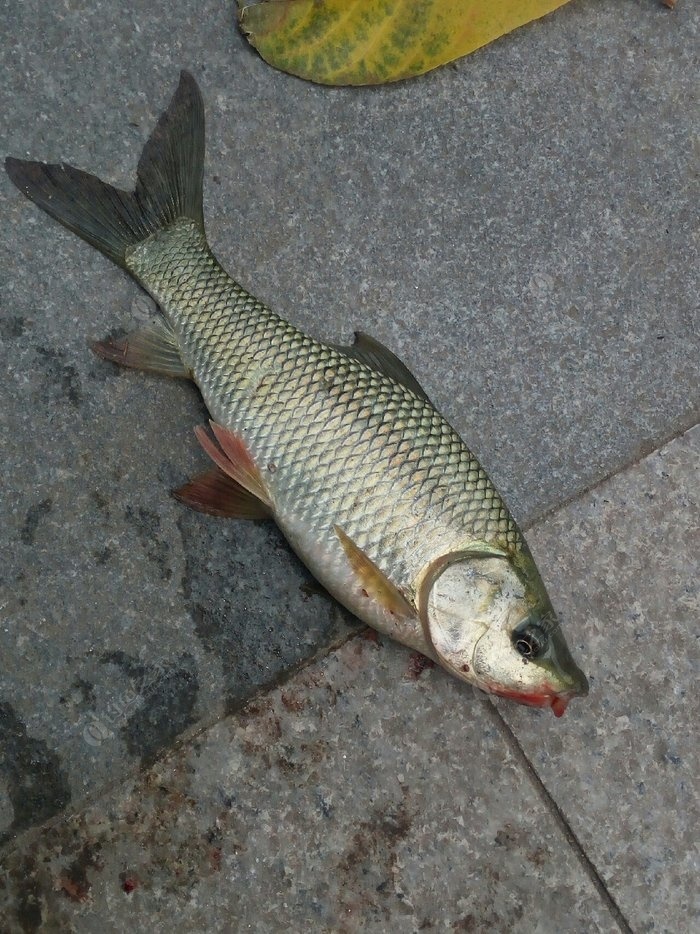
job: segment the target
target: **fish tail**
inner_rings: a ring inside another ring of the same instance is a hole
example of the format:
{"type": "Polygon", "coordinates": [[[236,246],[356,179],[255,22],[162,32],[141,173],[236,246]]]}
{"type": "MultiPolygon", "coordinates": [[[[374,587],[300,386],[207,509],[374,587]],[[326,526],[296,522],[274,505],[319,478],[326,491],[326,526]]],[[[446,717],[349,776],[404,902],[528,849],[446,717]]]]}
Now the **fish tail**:
{"type": "Polygon", "coordinates": [[[136,188],[132,193],[108,185],[95,176],[65,164],[48,164],[7,157],[5,166],[10,179],[26,196],[59,222],[123,267],[131,248],[183,217],[193,219],[203,231],[202,190],[204,151],[204,110],[200,91],[192,75],[182,70],[178,87],[167,109],[162,115],[145,146],[138,164],[136,188]]]}

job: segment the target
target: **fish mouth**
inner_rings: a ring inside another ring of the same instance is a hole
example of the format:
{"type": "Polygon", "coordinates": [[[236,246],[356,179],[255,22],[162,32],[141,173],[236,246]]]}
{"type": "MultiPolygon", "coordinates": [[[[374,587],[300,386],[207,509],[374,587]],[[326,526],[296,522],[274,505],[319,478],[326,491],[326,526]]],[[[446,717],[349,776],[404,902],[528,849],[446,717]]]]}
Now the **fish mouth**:
{"type": "Polygon", "coordinates": [[[488,688],[489,692],[497,696],[506,698],[527,706],[541,708],[550,707],[555,717],[559,718],[563,716],[572,698],[583,694],[578,690],[554,693],[550,692],[524,692],[493,686],[488,688]]]}

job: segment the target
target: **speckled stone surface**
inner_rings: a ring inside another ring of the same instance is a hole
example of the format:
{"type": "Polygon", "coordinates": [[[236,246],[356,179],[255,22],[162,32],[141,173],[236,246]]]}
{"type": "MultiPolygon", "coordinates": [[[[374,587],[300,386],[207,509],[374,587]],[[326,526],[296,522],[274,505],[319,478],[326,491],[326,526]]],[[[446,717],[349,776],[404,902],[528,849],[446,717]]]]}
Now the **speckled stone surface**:
{"type": "Polygon", "coordinates": [[[406,676],[407,652],[392,644],[380,645],[359,637],[235,717],[229,718],[132,784],[45,835],[39,847],[26,849],[11,859],[5,879],[17,907],[4,918],[10,932],[35,929],[42,918],[64,931],[186,931],[414,931],[425,930],[550,932],[614,930],[614,924],[498,726],[492,707],[435,669],[417,679],[406,676]]]}
{"type": "MultiPolygon", "coordinates": [[[[175,86],[179,67],[191,68],[201,84],[207,108],[208,144],[205,208],[210,238],[225,265],[259,296],[316,335],[346,340],[356,326],[374,334],[403,356],[484,462],[521,520],[530,519],[693,421],[698,408],[697,195],[692,140],[698,114],[696,93],[698,5],[681,0],[673,14],[652,0],[603,4],[579,0],[467,59],[416,81],[378,90],[331,90],[302,83],[267,67],[234,30],[232,3],[113,4],[98,0],[26,0],[0,10],[2,153],[72,162],[128,188],[145,139],[175,86]]],[[[6,839],[90,798],[305,659],[349,632],[347,617],[318,592],[271,526],[218,523],[186,512],[166,495],[204,464],[191,429],[206,416],[192,388],[117,370],[92,358],[86,341],[145,319],[136,288],[120,271],[36,210],[2,177],[0,246],[3,478],[0,580],[0,837],[6,839]]],[[[545,553],[542,570],[549,580],[556,571],[545,553]]]]}
{"type": "Polygon", "coordinates": [[[431,667],[421,673],[400,647],[361,635],[205,732],[133,781],[21,846],[9,857],[0,880],[0,908],[9,932],[115,930],[394,931],[673,932],[694,930],[697,925],[698,723],[697,566],[700,427],[535,526],[532,541],[555,558],[551,585],[591,674],[591,696],[573,703],[564,719],[491,700],[431,667]]]}
{"type": "Polygon", "coordinates": [[[698,828],[700,824],[700,692],[700,581],[697,573],[700,550],[700,426],[533,528],[530,538],[536,554],[551,556],[551,594],[565,621],[578,635],[574,642],[591,675],[591,692],[585,703],[573,704],[561,723],[499,702],[500,710],[636,932],[696,931],[700,925],[698,828]]]}

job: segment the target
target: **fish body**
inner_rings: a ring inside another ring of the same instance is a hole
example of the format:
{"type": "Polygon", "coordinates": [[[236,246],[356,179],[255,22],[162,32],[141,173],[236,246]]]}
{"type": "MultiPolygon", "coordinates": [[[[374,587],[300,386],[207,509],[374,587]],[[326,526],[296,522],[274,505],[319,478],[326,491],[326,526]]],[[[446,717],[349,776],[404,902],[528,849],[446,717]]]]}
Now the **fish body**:
{"type": "Polygon", "coordinates": [[[293,326],[248,293],[223,270],[208,246],[202,221],[203,107],[194,79],[183,72],[180,86],[143,152],[134,194],[120,192],[73,168],[7,160],[8,173],[21,190],[60,221],[121,265],[156,299],[164,318],[158,326],[121,341],[96,345],[103,356],[124,364],[193,378],[210,412],[216,441],[200,432],[200,439],[218,466],[179,491],[180,499],[203,511],[232,516],[272,515],[294,550],[318,579],[341,603],[370,625],[437,661],[458,677],[491,692],[562,713],[571,697],[587,691],[586,679],[571,659],[543,584],[520,530],[479,462],[400,361],[378,343],[362,334],[347,348],[319,342],[293,326]]]}
{"type": "MultiPolygon", "coordinates": [[[[181,221],[163,235],[136,248],[126,264],[158,302],[177,335],[184,363],[191,371],[214,421],[244,437],[254,461],[259,465],[274,506],[275,519],[292,546],[318,579],[359,617],[386,632],[385,608],[361,594],[334,526],[338,525],[400,591],[415,598],[420,572],[446,552],[461,550],[476,541],[518,549],[524,544],[516,525],[476,458],[430,402],[383,373],[337,349],[310,338],[248,294],[219,265],[192,221],[181,221]]],[[[409,635],[411,647],[430,652],[420,625],[409,635]]]]}

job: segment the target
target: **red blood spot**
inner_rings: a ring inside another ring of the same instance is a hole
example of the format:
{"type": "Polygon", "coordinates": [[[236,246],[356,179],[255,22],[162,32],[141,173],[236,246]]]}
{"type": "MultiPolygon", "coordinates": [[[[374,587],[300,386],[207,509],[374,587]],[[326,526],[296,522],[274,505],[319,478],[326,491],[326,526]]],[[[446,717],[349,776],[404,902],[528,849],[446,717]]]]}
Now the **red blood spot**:
{"type": "Polygon", "coordinates": [[[291,693],[281,692],[281,700],[284,707],[288,710],[294,712],[299,712],[305,708],[305,702],[294,694],[290,692],[291,693]]]}
{"type": "Polygon", "coordinates": [[[461,666],[461,670],[466,673],[468,673],[470,670],[469,665],[465,663],[461,666]]]}
{"type": "Polygon", "coordinates": [[[137,878],[132,876],[128,876],[123,879],[122,886],[123,891],[127,894],[130,894],[138,887],[139,883],[137,878]]]}
{"type": "Polygon", "coordinates": [[[91,885],[86,878],[82,879],[76,878],[64,872],[59,878],[59,887],[67,897],[76,902],[82,902],[87,899],[90,891],[91,885]]]}
{"type": "Polygon", "coordinates": [[[412,652],[410,656],[409,665],[407,673],[407,677],[412,680],[417,680],[421,675],[424,670],[435,667],[435,663],[420,652],[412,652]]]}

